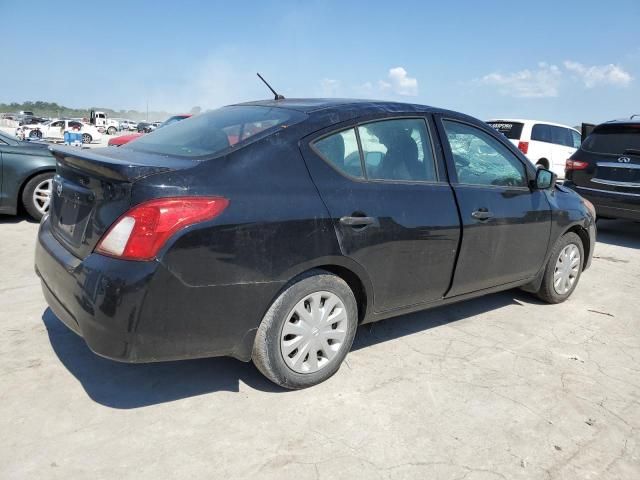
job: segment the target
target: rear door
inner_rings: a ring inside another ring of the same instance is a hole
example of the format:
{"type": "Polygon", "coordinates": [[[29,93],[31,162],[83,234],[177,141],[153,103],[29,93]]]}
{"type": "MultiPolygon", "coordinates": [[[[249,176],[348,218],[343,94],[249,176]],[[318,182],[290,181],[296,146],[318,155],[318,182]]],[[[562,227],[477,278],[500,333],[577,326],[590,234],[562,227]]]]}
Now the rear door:
{"type": "Polygon", "coordinates": [[[461,246],[452,286],[448,296],[464,294],[533,277],[542,266],[548,246],[551,224],[550,206],[544,192],[530,189],[527,170],[524,161],[501,139],[490,130],[454,117],[438,117],[438,127],[444,142],[449,173],[460,210],[463,228],[461,246]]]}
{"type": "Polygon", "coordinates": [[[433,143],[434,126],[430,117],[402,117],[347,124],[314,134],[301,142],[301,149],[313,179],[332,218],[342,252],[365,268],[374,287],[374,311],[382,312],[439,299],[445,294],[450,284],[460,232],[459,218],[451,187],[446,181],[439,145],[433,143]]]}

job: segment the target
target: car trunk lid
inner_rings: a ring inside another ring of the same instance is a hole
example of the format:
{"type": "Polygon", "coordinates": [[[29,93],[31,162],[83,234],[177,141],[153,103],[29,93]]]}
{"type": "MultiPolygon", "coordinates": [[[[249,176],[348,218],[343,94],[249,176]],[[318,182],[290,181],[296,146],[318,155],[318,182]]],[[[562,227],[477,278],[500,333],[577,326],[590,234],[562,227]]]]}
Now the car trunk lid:
{"type": "Polygon", "coordinates": [[[198,162],[182,159],[172,159],[165,156],[144,154],[123,149],[101,149],[94,151],[58,146],[50,148],[57,160],[57,171],[53,182],[50,218],[53,235],[72,253],[79,258],[84,258],[92,252],[96,244],[112,223],[130,208],[132,188],[136,181],[154,174],[192,167],[198,162]]]}

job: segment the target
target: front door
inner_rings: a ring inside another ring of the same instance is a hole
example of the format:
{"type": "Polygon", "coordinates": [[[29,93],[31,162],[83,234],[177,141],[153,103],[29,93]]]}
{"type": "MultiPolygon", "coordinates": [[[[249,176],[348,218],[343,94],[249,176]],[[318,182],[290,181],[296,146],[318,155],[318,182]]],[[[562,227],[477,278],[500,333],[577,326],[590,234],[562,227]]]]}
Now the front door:
{"type": "Polygon", "coordinates": [[[405,117],[344,126],[337,131],[321,133],[300,144],[311,175],[332,218],[342,252],[365,268],[373,285],[374,311],[383,312],[442,298],[450,284],[460,232],[459,219],[452,190],[443,175],[444,165],[434,152],[432,141],[433,123],[430,119],[405,117]]]}
{"type": "Polygon", "coordinates": [[[454,296],[519,281],[534,276],[543,265],[550,235],[551,221],[550,206],[544,192],[530,188],[525,162],[488,127],[482,128],[454,118],[439,118],[439,124],[445,144],[445,150],[453,187],[458,201],[463,227],[461,248],[451,290],[447,296],[454,296]]]}

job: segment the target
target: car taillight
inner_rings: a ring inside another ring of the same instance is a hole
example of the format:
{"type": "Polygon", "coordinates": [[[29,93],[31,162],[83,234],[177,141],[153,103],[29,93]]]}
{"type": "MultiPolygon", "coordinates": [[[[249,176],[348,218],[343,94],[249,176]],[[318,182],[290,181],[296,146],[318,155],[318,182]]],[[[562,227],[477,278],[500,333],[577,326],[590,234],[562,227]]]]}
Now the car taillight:
{"type": "Polygon", "coordinates": [[[588,162],[581,161],[577,160],[567,159],[566,161],[565,168],[565,172],[566,172],[574,170],[581,170],[585,169],[589,166],[588,162]]]}
{"type": "Polygon", "coordinates": [[[528,152],[529,142],[520,141],[518,144],[518,148],[522,153],[526,155],[528,152]]]}
{"type": "Polygon", "coordinates": [[[95,249],[97,253],[128,260],[152,260],[165,243],[174,233],[195,223],[212,219],[222,213],[228,205],[229,201],[221,197],[171,197],[147,201],[135,206],[116,221],[102,238],[95,249]]]}

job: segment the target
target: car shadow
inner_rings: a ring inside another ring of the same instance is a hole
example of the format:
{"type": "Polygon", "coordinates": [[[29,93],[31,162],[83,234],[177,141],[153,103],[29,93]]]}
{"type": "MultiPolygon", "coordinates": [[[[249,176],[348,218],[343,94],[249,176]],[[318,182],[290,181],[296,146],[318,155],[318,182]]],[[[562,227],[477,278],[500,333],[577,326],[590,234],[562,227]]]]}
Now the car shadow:
{"type": "Polygon", "coordinates": [[[631,221],[621,220],[613,220],[599,219],[597,226],[598,230],[597,237],[597,241],[603,243],[630,248],[640,249],[640,223],[631,221]]]}
{"type": "Polygon", "coordinates": [[[39,222],[25,214],[12,215],[4,214],[0,214],[0,224],[16,224],[24,222],[27,223],[31,223],[35,224],[39,223],[39,222]]]}
{"type": "MultiPolygon", "coordinates": [[[[90,398],[101,405],[117,409],[133,409],[221,391],[239,392],[240,381],[257,390],[272,393],[281,393],[289,391],[272,384],[253,365],[230,358],[213,358],[142,364],[132,364],[120,363],[97,356],[88,348],[83,340],[64,325],[48,308],[42,316],[53,350],[64,366],[80,383],[90,398]]],[[[361,326],[358,331],[352,350],[358,350],[376,344],[398,338],[509,305],[536,302],[534,298],[523,292],[515,290],[488,296],[458,304],[442,307],[361,326]]]]}
{"type": "Polygon", "coordinates": [[[539,305],[543,307],[548,305],[527,292],[515,289],[489,295],[470,300],[429,309],[373,323],[362,325],[359,330],[351,350],[357,350],[388,341],[455,322],[511,305],[517,305],[521,306],[529,304],[539,305]]]}

